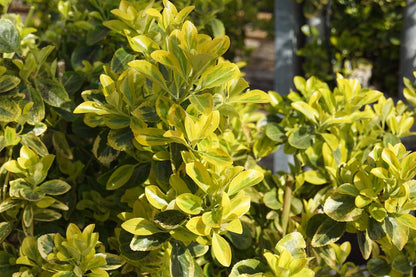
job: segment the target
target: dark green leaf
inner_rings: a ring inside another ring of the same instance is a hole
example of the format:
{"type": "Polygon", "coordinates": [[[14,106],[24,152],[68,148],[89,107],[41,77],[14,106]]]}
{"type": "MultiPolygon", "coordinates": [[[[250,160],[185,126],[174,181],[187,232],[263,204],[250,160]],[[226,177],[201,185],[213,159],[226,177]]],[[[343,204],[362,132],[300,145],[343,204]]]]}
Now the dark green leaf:
{"type": "Polygon", "coordinates": [[[9,91],[10,90],[14,88],[20,83],[20,79],[18,77],[10,75],[4,75],[0,77],[0,93],[9,91]]]}
{"type": "Polygon", "coordinates": [[[351,196],[339,194],[335,194],[327,198],[324,205],[324,212],[333,219],[337,221],[343,221],[347,222],[356,220],[362,213],[361,209],[356,208],[355,203],[355,198],[351,196]]]}
{"type": "Polygon", "coordinates": [[[339,222],[335,221],[330,218],[327,217],[320,225],[313,236],[311,244],[315,247],[321,247],[337,241],[344,234],[346,226],[346,222],[339,222]]]}
{"type": "Polygon", "coordinates": [[[176,241],[172,241],[172,250],[170,259],[171,261],[170,266],[170,270],[171,276],[194,276],[195,269],[195,265],[194,260],[188,249],[186,249],[182,242],[176,241]]]}
{"type": "Polygon", "coordinates": [[[174,229],[178,227],[184,222],[187,217],[187,215],[186,215],[181,212],[177,210],[166,210],[155,215],[154,218],[154,222],[158,224],[165,229],[174,229]]]}
{"type": "Polygon", "coordinates": [[[392,266],[393,269],[402,273],[407,274],[412,270],[412,267],[408,259],[405,255],[398,255],[400,256],[396,256],[393,261],[392,266]]]}
{"type": "Polygon", "coordinates": [[[380,257],[376,257],[371,259],[370,259],[367,264],[367,267],[371,274],[375,275],[376,276],[388,276],[391,270],[389,263],[386,260],[386,259],[380,257]]]}
{"type": "Polygon", "coordinates": [[[112,174],[108,180],[106,184],[106,189],[110,190],[114,190],[119,188],[128,182],[132,175],[136,166],[128,164],[127,165],[123,165],[117,168],[112,174]]]}
{"type": "MultiPolygon", "coordinates": [[[[12,232],[13,228],[14,227],[12,222],[0,222],[0,243],[2,243],[9,235],[12,232]]],[[[0,267],[1,269],[1,264],[0,267]]]]}
{"type": "Polygon", "coordinates": [[[371,241],[367,233],[368,232],[364,232],[360,231],[357,234],[357,239],[359,246],[361,252],[364,259],[368,259],[370,257],[372,249],[372,246],[371,241]]]}
{"type": "Polygon", "coordinates": [[[131,54],[127,52],[124,48],[119,48],[114,54],[110,64],[112,70],[116,73],[120,73],[127,69],[128,68],[128,64],[129,62],[134,60],[134,55],[131,54]]]}
{"type": "Polygon", "coordinates": [[[155,250],[161,247],[165,241],[166,242],[170,237],[170,233],[157,233],[152,235],[146,236],[136,236],[131,240],[130,247],[133,251],[148,251],[155,250]]]}
{"type": "Polygon", "coordinates": [[[16,120],[20,113],[20,109],[16,102],[12,100],[7,96],[4,96],[0,97],[0,122],[12,122],[16,120]]]}
{"type": "Polygon", "coordinates": [[[234,265],[230,274],[229,277],[252,276],[250,275],[252,274],[260,273],[264,272],[268,271],[268,270],[267,266],[266,266],[259,261],[255,259],[246,259],[248,260],[243,260],[238,262],[234,265]]]}
{"type": "Polygon", "coordinates": [[[118,238],[120,243],[119,245],[120,253],[125,257],[130,260],[135,261],[142,259],[148,255],[150,251],[133,251],[130,247],[130,245],[134,236],[123,229],[122,229],[118,238]]]}

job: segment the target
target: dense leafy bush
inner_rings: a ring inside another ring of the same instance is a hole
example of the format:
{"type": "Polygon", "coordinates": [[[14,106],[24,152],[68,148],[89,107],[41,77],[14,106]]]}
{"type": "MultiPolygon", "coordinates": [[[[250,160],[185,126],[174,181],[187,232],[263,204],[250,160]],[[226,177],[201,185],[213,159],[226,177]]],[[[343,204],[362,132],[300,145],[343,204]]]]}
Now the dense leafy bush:
{"type": "Polygon", "coordinates": [[[315,76],[328,81],[333,80],[332,70],[345,76],[351,76],[359,77],[363,75],[365,80],[371,77],[369,84],[391,95],[396,96],[399,79],[399,67],[400,37],[403,25],[403,8],[407,1],[364,1],[360,0],[346,1],[342,0],[330,1],[316,1],[304,0],[303,5],[303,13],[308,18],[320,16],[324,22],[323,15],[329,14],[328,34],[325,34],[324,29],[319,27],[306,25],[302,27],[303,33],[308,37],[307,42],[298,54],[305,58],[302,68],[307,76],[315,76]],[[329,58],[326,39],[329,39],[330,51],[331,55],[329,58]],[[332,3],[328,10],[328,2],[332,3]]]}
{"type": "MultiPolygon", "coordinates": [[[[357,81],[339,78],[335,89],[313,77],[306,80],[300,77],[294,79],[296,90],[286,96],[249,89],[237,65],[222,57],[230,45],[229,37],[217,34],[212,38],[187,19],[194,7],[188,6],[178,10],[171,2],[156,3],[140,1],[105,2],[101,6],[92,0],[86,3],[84,13],[69,2],[59,1],[55,6],[60,15],[40,32],[22,23],[17,15],[5,14],[0,20],[0,94],[1,149],[0,266],[5,276],[339,276],[364,276],[367,271],[374,275],[409,276],[413,270],[416,220],[412,214],[416,200],[416,154],[406,150],[400,139],[411,134],[415,110],[401,102],[395,103],[377,91],[362,88],[357,81]],[[256,163],[279,147],[295,158],[290,172],[272,173],[256,163]],[[358,267],[348,260],[352,244],[338,241],[347,233],[356,234],[362,255],[368,264],[358,267]],[[98,33],[78,31],[81,26],[103,31],[98,33]],[[102,50],[101,55],[88,56],[95,47],[102,50]]],[[[407,80],[405,95],[411,105],[416,105],[416,86],[407,80]]]]}

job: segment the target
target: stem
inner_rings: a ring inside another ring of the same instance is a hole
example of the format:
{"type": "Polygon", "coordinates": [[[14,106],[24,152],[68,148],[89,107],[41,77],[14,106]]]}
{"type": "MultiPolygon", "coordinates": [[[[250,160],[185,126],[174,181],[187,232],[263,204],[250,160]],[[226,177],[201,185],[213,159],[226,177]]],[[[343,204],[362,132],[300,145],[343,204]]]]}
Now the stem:
{"type": "Polygon", "coordinates": [[[285,185],[284,200],[282,212],[282,236],[286,235],[287,230],[289,222],[290,213],[291,201],[292,194],[294,181],[293,177],[291,175],[287,175],[285,185]]]}
{"type": "MultiPolygon", "coordinates": [[[[10,177],[10,173],[11,172],[7,171],[4,182],[3,183],[3,187],[1,191],[0,190],[1,200],[4,201],[6,200],[7,189],[10,177]]],[[[10,147],[8,150],[7,156],[7,161],[9,161],[12,159],[13,147],[10,147]]],[[[0,168],[0,174],[3,174],[4,168],[4,163],[0,168]]]]}

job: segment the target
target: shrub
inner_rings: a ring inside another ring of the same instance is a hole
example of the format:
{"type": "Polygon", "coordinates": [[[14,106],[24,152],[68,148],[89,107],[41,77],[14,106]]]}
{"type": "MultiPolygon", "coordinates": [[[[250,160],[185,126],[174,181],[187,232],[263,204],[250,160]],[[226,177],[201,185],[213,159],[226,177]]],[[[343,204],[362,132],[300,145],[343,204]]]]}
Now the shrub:
{"type": "MultiPolygon", "coordinates": [[[[415,111],[402,102],[394,103],[377,91],[362,88],[357,81],[338,78],[338,85],[332,92],[326,84],[313,77],[306,80],[300,77],[294,79],[296,90],[286,96],[249,89],[237,65],[222,58],[230,44],[229,37],[204,35],[187,17],[194,9],[191,5],[178,10],[171,2],[153,3],[121,1],[102,21],[109,34],[94,42],[95,47],[110,39],[103,60],[66,64],[80,59],[80,52],[46,40],[34,39],[35,30],[21,23],[19,17],[6,14],[0,21],[0,48],[2,52],[0,84],[1,159],[0,265],[7,276],[364,276],[366,271],[374,275],[408,276],[413,270],[416,221],[414,217],[416,161],[414,153],[406,150],[400,139],[411,134],[415,111]],[[282,146],[295,159],[290,172],[271,173],[256,162],[282,146]],[[356,266],[347,259],[352,249],[349,242],[339,242],[345,233],[356,234],[362,255],[368,262],[366,266],[356,266]],[[60,58],[65,59],[65,72],[60,58]]],[[[407,80],[405,94],[410,104],[415,104],[416,87],[407,80]]],[[[68,13],[73,27],[84,24],[82,15],[68,13]]],[[[58,12],[63,13],[70,2],[59,1],[58,12]]],[[[100,9],[94,0],[89,8],[100,9]]],[[[80,42],[88,38],[77,32],[80,42]]],[[[68,38],[72,37],[71,33],[57,33],[68,38]]],[[[49,25],[53,30],[59,23],[49,25]]]]}

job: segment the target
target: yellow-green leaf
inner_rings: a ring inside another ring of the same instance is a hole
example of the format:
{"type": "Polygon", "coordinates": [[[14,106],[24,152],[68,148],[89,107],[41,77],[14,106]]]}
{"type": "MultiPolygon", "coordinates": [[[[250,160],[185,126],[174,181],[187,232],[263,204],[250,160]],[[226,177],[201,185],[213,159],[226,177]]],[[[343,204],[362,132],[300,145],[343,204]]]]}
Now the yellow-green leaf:
{"type": "Polygon", "coordinates": [[[255,170],[251,169],[242,172],[237,175],[237,176],[233,178],[229,185],[228,189],[228,193],[230,196],[246,188],[257,184],[262,181],[264,177],[262,172],[255,170]]]}
{"type": "Polygon", "coordinates": [[[232,254],[231,249],[227,241],[222,237],[216,233],[214,231],[212,239],[212,247],[215,258],[217,259],[219,263],[226,267],[230,266],[231,262],[232,254]]]}
{"type": "Polygon", "coordinates": [[[207,192],[209,188],[213,186],[212,178],[207,170],[203,164],[198,162],[194,162],[186,164],[186,172],[199,187],[205,192],[207,192]]]}
{"type": "Polygon", "coordinates": [[[231,103],[267,103],[271,102],[271,99],[269,95],[263,91],[259,90],[249,90],[244,93],[235,96],[231,98],[228,102],[231,103]]]}
{"type": "Polygon", "coordinates": [[[167,144],[172,141],[168,138],[164,136],[165,130],[156,128],[136,128],[138,129],[134,130],[135,135],[135,139],[141,144],[146,146],[150,146],[163,145],[167,144]]]}
{"type": "Polygon", "coordinates": [[[312,170],[308,171],[307,170],[304,174],[305,181],[315,185],[320,185],[324,184],[328,182],[324,175],[322,173],[312,170]]]}
{"type": "Polygon", "coordinates": [[[147,199],[151,205],[158,209],[162,209],[168,205],[168,203],[166,199],[166,196],[157,186],[153,185],[149,185],[151,186],[146,186],[145,190],[145,194],[147,199]]]}
{"type": "Polygon", "coordinates": [[[186,226],[188,230],[197,235],[201,236],[205,236],[209,234],[210,228],[206,225],[204,223],[201,216],[195,216],[197,217],[193,217],[187,222],[186,226]]]}
{"type": "Polygon", "coordinates": [[[177,197],[175,201],[176,205],[185,213],[194,215],[199,214],[202,210],[202,200],[199,196],[189,193],[185,193],[178,196],[177,197]]]}
{"type": "Polygon", "coordinates": [[[122,223],[121,227],[128,232],[133,234],[135,235],[144,236],[151,235],[162,231],[158,228],[151,222],[143,218],[132,218],[122,223]]]}

